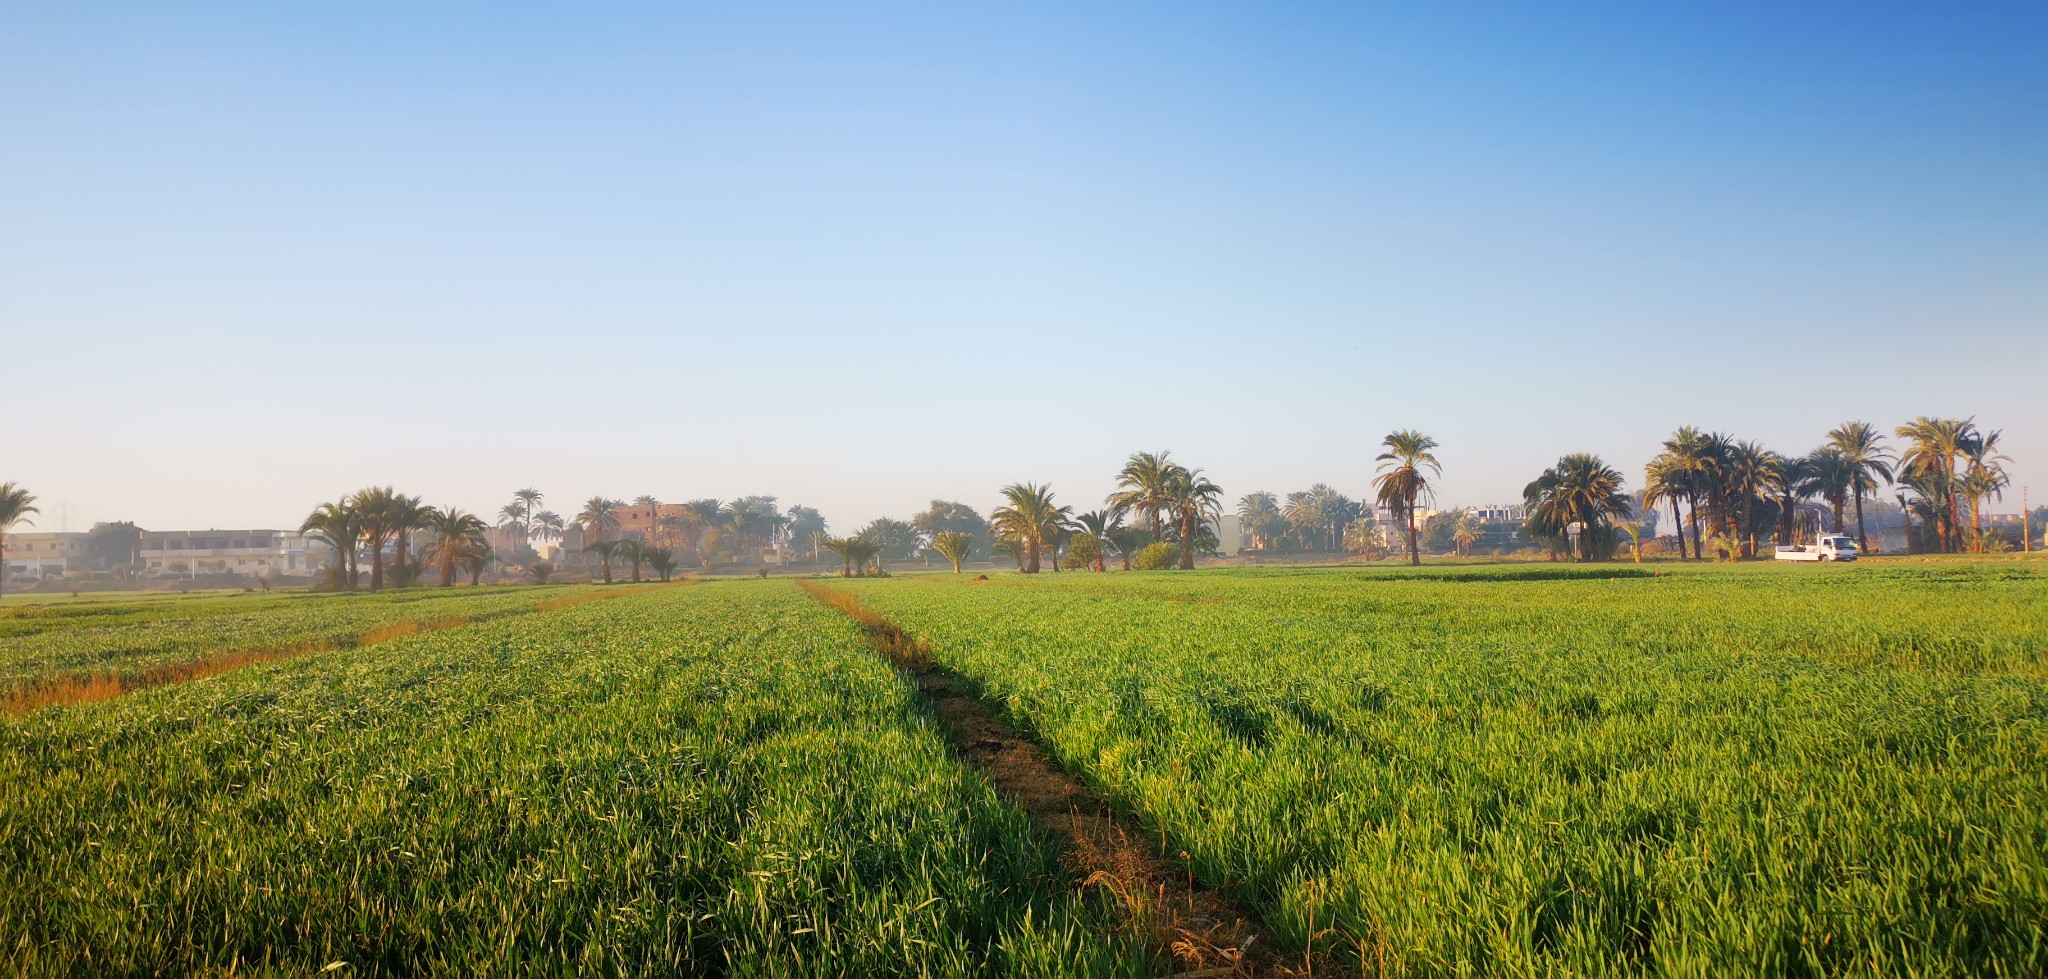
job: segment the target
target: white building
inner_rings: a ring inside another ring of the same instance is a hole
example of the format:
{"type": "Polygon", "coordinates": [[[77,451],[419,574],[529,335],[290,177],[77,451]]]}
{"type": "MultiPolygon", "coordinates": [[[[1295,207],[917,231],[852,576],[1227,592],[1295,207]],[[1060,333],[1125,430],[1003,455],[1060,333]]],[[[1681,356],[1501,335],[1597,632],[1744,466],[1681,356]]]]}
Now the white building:
{"type": "Polygon", "coordinates": [[[235,573],[265,577],[273,572],[300,577],[319,573],[331,557],[332,549],[295,531],[263,530],[209,530],[205,531],[146,531],[141,534],[140,557],[144,571],[150,574],[212,574],[235,573]]]}
{"type": "Polygon", "coordinates": [[[4,565],[6,577],[39,579],[88,569],[91,550],[88,533],[18,532],[7,534],[0,555],[0,565],[4,565]]]}

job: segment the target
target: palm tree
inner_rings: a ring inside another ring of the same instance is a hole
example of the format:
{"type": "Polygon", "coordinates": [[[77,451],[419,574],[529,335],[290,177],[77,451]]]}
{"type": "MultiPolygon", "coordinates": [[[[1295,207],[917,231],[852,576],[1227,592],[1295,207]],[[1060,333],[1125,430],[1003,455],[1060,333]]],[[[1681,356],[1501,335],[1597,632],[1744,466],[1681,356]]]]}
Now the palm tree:
{"type": "Polygon", "coordinates": [[[539,561],[528,568],[528,574],[534,578],[537,585],[546,585],[554,569],[551,563],[544,561],[539,561]]]}
{"type": "Polygon", "coordinates": [[[1419,432],[1404,429],[1387,435],[1382,442],[1387,451],[1377,456],[1379,474],[1374,479],[1378,503],[1403,517],[1407,529],[1408,549],[1411,565],[1419,566],[1419,549],[1415,511],[1417,504],[1433,487],[1423,470],[1441,476],[1440,463],[1431,451],[1439,445],[1435,440],[1419,432]]]}
{"type": "Polygon", "coordinates": [[[1223,490],[1204,475],[1201,470],[1175,466],[1166,485],[1166,506],[1176,524],[1180,542],[1180,569],[1191,570],[1194,566],[1194,557],[1206,527],[1220,518],[1223,490]]]}
{"type": "Polygon", "coordinates": [[[588,553],[597,557],[601,561],[603,582],[608,585],[613,584],[610,562],[619,550],[620,542],[608,540],[598,540],[589,543],[585,549],[588,553]]]}
{"type": "Polygon", "coordinates": [[[1379,529],[1373,520],[1357,520],[1347,526],[1342,544],[1346,550],[1358,552],[1365,560],[1377,560],[1376,555],[1382,550],[1379,529]]]}
{"type": "Polygon", "coordinates": [[[649,546],[643,541],[635,539],[629,539],[618,542],[617,554],[630,563],[632,582],[638,584],[641,580],[641,569],[646,562],[650,552],[649,546]]]}
{"type": "Polygon", "coordinates": [[[530,539],[550,543],[561,540],[567,528],[566,520],[552,511],[542,511],[530,517],[530,539]]]}
{"type": "Polygon", "coordinates": [[[1269,546],[1272,532],[1284,520],[1276,497],[1272,492],[1258,491],[1240,498],[1237,508],[1237,515],[1246,532],[1250,534],[1257,549],[1264,549],[1269,546]]]}
{"type": "Polygon", "coordinates": [[[357,516],[361,537],[371,555],[371,592],[378,592],[382,587],[385,569],[383,549],[405,522],[413,518],[408,499],[387,486],[364,488],[352,496],[351,505],[357,516]]]}
{"type": "Polygon", "coordinates": [[[446,510],[428,508],[426,523],[436,538],[427,546],[426,557],[440,568],[440,587],[447,588],[453,586],[455,570],[476,554],[488,551],[489,546],[485,536],[488,527],[480,517],[452,506],[446,510]]]}
{"type": "Polygon", "coordinates": [[[1796,518],[1801,502],[1820,494],[1819,480],[1820,472],[1818,465],[1810,457],[1778,458],[1778,491],[1780,496],[1778,526],[1776,534],[1779,544],[1794,544],[1796,518]]]}
{"type": "Polygon", "coordinates": [[[1132,571],[1132,562],[1137,552],[1154,541],[1152,535],[1142,526],[1120,524],[1111,528],[1107,535],[1108,541],[1116,548],[1122,563],[1122,571],[1132,571]]]}
{"type": "Polygon", "coordinates": [[[358,547],[362,534],[362,528],[350,498],[346,496],[335,502],[321,504],[302,523],[300,532],[310,538],[325,543],[335,551],[335,565],[329,570],[333,586],[354,590],[358,579],[358,547]]]}
{"type": "Polygon", "coordinates": [[[526,515],[526,521],[522,526],[525,537],[530,540],[534,530],[532,522],[540,511],[544,497],[541,492],[533,488],[525,488],[515,492],[515,503],[526,515]]]}
{"type": "Polygon", "coordinates": [[[842,577],[851,577],[853,569],[857,566],[862,566],[880,550],[879,545],[858,535],[841,538],[827,538],[823,543],[823,548],[841,558],[844,563],[842,577]]]}
{"type": "Polygon", "coordinates": [[[1086,537],[1095,543],[1093,569],[1098,572],[1105,571],[1103,551],[1105,546],[1111,546],[1108,539],[1111,530],[1118,526],[1121,520],[1121,513],[1116,507],[1105,510],[1090,511],[1080,514],[1074,519],[1074,523],[1086,537]]]}
{"type": "Polygon", "coordinates": [[[1757,549],[1756,511],[1759,504],[1777,494],[1784,482],[1784,460],[1777,453],[1764,449],[1755,441],[1736,441],[1729,444],[1723,455],[1720,472],[1720,484],[1726,500],[1725,507],[1730,518],[1730,537],[1739,542],[1741,556],[1755,556],[1757,549]]]}
{"type": "Polygon", "coordinates": [[[1477,526],[1470,511],[1460,511],[1455,519],[1451,536],[1460,556],[1469,556],[1471,546],[1483,536],[1483,531],[1477,526]]]}
{"type": "Polygon", "coordinates": [[[1808,456],[1805,465],[1806,484],[1802,489],[1804,494],[1818,497],[1828,505],[1831,515],[1830,533],[1840,533],[1844,531],[1845,515],[1850,495],[1855,491],[1855,470],[1844,453],[1833,445],[1824,445],[1808,456]]]}
{"type": "Polygon", "coordinates": [[[1170,461],[1170,450],[1156,453],[1139,452],[1132,455],[1118,474],[1117,491],[1109,496],[1105,502],[1145,515],[1155,541],[1163,536],[1162,514],[1168,505],[1168,484],[1175,469],[1181,468],[1170,461]]]}
{"type": "Polygon", "coordinates": [[[1689,475],[1668,452],[1652,459],[1646,468],[1646,479],[1642,502],[1646,509],[1655,507],[1659,502],[1668,502],[1679,546],[1678,552],[1680,561],[1687,560],[1685,526],[1682,520],[1679,505],[1681,501],[1689,498],[1691,483],[1689,475]]]}
{"type": "Polygon", "coordinates": [[[1040,549],[1071,511],[1071,507],[1056,505],[1049,485],[1018,483],[1004,487],[1002,493],[1008,502],[991,513],[991,532],[999,538],[1014,541],[1022,548],[1025,558],[1023,573],[1036,574],[1040,569],[1040,549]]]}
{"type": "Polygon", "coordinates": [[[933,535],[931,547],[950,562],[956,574],[960,574],[963,561],[967,558],[973,543],[973,535],[963,531],[941,531],[933,535]]]}
{"type": "Polygon", "coordinates": [[[1532,534],[1562,535],[1577,527],[1579,560],[1594,560],[1596,541],[1611,540],[1610,523],[1612,519],[1632,516],[1632,504],[1624,487],[1624,476],[1593,454],[1576,453],[1567,455],[1525,487],[1524,499],[1532,534]]]}
{"type": "Polygon", "coordinates": [[[664,583],[669,582],[676,564],[675,556],[672,551],[664,548],[649,548],[646,554],[647,565],[658,575],[660,581],[664,583]]]}
{"type": "Polygon", "coordinates": [[[1940,551],[1957,550],[1960,522],[1960,489],[1957,470],[1957,457],[1966,455],[1978,435],[1973,419],[1955,420],[1923,417],[1896,429],[1896,434],[1911,443],[1899,460],[1899,470],[1910,478],[1914,489],[1939,507],[1935,521],[1940,551]]]}
{"type": "Polygon", "coordinates": [[[522,546],[528,545],[531,538],[531,523],[532,513],[523,502],[516,500],[501,507],[497,515],[497,525],[501,527],[511,527],[518,532],[517,543],[522,546]]]}
{"type": "Polygon", "coordinates": [[[1959,490],[1969,501],[1972,550],[1982,551],[1983,533],[1981,519],[1981,507],[1986,497],[2002,499],[2002,490],[2010,484],[2010,478],[2002,464],[2012,460],[1996,450],[2002,432],[1995,430],[1987,434],[1966,440],[1963,450],[1969,465],[1959,483],[1959,490]]]}
{"type": "Polygon", "coordinates": [[[1281,515],[1301,547],[1305,549],[1310,546],[1312,535],[1316,533],[1320,515],[1312,494],[1307,491],[1296,491],[1288,494],[1284,505],[1281,509],[1281,515]]]}
{"type": "MultiPolygon", "coordinates": [[[[1690,426],[1682,426],[1662,444],[1664,451],[1660,458],[1669,471],[1666,477],[1674,488],[1681,491],[1688,505],[1693,541],[1694,559],[1701,559],[1703,544],[1700,504],[1717,499],[1712,490],[1719,450],[1727,441],[1724,436],[1704,434],[1690,426]]],[[[1684,535],[1682,529],[1679,535],[1683,546],[1684,535]]],[[[1676,522],[1675,496],[1674,501],[1674,518],[1676,522]]]]}
{"type": "Polygon", "coordinates": [[[1848,421],[1828,433],[1828,445],[1840,453],[1851,474],[1851,487],[1856,515],[1859,550],[1868,552],[1868,544],[1863,515],[1863,500],[1866,495],[1875,495],[1880,477],[1888,486],[1893,480],[1893,452],[1879,444],[1880,436],[1872,425],[1860,421],[1848,421]]]}
{"type": "MultiPolygon", "coordinates": [[[[27,519],[30,514],[40,514],[40,509],[34,506],[35,496],[13,482],[0,483],[0,553],[4,553],[4,544],[6,533],[19,523],[33,526],[33,522],[27,519]]],[[[0,592],[4,592],[6,570],[4,564],[0,564],[0,592]]]]}
{"type": "Polygon", "coordinates": [[[429,509],[420,497],[393,494],[387,512],[391,521],[395,568],[399,569],[395,583],[397,587],[411,587],[419,570],[411,559],[411,538],[414,531],[421,529],[426,525],[429,509]]]}
{"type": "MultiPolygon", "coordinates": [[[[601,496],[594,496],[586,500],[582,510],[574,519],[573,523],[583,535],[585,552],[592,552],[594,543],[607,541],[607,534],[617,529],[619,524],[616,513],[617,502],[601,496]]],[[[605,579],[609,583],[608,571],[605,579]]]]}

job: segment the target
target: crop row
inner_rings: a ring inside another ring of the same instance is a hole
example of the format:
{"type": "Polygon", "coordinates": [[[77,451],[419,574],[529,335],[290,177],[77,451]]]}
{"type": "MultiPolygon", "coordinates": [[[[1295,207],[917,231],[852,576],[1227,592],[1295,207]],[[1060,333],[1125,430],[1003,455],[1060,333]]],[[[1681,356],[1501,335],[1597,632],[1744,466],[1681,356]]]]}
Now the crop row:
{"type": "Polygon", "coordinates": [[[577,585],[542,588],[421,590],[374,595],[346,594],[219,598],[104,606],[91,615],[10,616],[15,632],[0,631],[0,694],[63,678],[108,675],[129,679],[171,664],[186,663],[235,652],[349,645],[373,630],[412,627],[451,620],[483,618],[532,609],[538,603],[590,591],[577,585]]]}
{"type": "Polygon", "coordinates": [[[18,971],[36,974],[274,970],[307,975],[337,963],[380,974],[1097,975],[1144,969],[1144,958],[1100,936],[1023,817],[952,760],[902,681],[865,648],[854,626],[781,582],[669,590],[486,623],[328,655],[286,660],[84,708],[0,720],[0,945],[18,971]]]}
{"type": "Polygon", "coordinates": [[[935,660],[975,682],[1064,761],[1150,825],[1209,883],[1237,888],[1285,939],[1332,949],[1372,974],[2043,974],[2048,964],[2048,693],[2038,671],[2047,590],[2038,576],[1990,577],[1959,589],[1940,572],[1820,577],[1698,574],[1588,581],[1378,579],[1349,572],[866,582],[839,585],[929,645],[935,660]]]}

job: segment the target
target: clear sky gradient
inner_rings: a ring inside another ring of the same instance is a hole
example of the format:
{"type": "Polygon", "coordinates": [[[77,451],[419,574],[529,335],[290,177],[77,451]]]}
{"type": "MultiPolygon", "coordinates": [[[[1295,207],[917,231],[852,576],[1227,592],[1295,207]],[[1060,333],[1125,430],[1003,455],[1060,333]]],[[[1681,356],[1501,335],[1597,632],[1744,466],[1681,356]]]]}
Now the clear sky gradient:
{"type": "Polygon", "coordinates": [[[938,4],[914,6],[780,4],[6,5],[0,9],[0,470],[42,497],[42,529],[127,518],[152,528],[294,526],[313,505],[374,481],[488,514],[528,484],[568,514],[588,495],[673,499],[763,493],[819,507],[839,530],[948,497],[987,509],[1004,482],[1048,479],[1069,503],[1095,505],[1129,451],[1168,448],[1237,495],[1325,482],[1364,497],[1381,435],[1414,426],[1442,441],[1442,503],[1504,502],[1562,452],[1596,451],[1636,479],[1661,437],[1688,422],[1802,453],[1845,418],[1891,427],[1920,414],[1968,416],[2005,431],[2016,477],[2048,501],[2048,6],[1990,4],[938,4]]]}

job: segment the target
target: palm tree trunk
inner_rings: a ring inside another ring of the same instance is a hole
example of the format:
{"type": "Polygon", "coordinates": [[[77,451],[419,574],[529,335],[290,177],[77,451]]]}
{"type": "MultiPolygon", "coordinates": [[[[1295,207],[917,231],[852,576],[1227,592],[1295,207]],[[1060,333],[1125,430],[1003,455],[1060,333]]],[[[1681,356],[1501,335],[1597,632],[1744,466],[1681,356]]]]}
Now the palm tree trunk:
{"type": "Polygon", "coordinates": [[[1415,517],[1414,499],[1410,498],[1405,504],[1404,509],[1406,514],[1408,545],[1412,566],[1419,566],[1419,555],[1418,532],[1415,517]]]}
{"type": "Polygon", "coordinates": [[[372,541],[371,591],[376,593],[381,587],[383,576],[383,559],[381,541],[372,541]]]}
{"type": "Polygon", "coordinates": [[[1180,522],[1181,545],[1179,567],[1183,570],[1192,570],[1194,566],[1194,550],[1199,521],[1194,512],[1191,510],[1184,514],[1180,522]]]}
{"type": "Polygon", "coordinates": [[[441,574],[440,587],[447,588],[452,587],[454,571],[454,567],[451,561],[444,557],[441,562],[441,574]]]}
{"type": "Polygon", "coordinates": [[[1855,494],[1855,511],[1858,528],[1858,536],[1859,552],[1868,552],[1867,536],[1865,529],[1862,501],[1862,492],[1859,486],[1855,494]]]}
{"type": "Polygon", "coordinates": [[[1682,562],[1686,557],[1685,551],[1686,545],[1685,526],[1681,519],[1677,498],[1674,494],[1669,500],[1673,514],[1673,520],[1679,544],[1679,557],[1682,562]]]}

